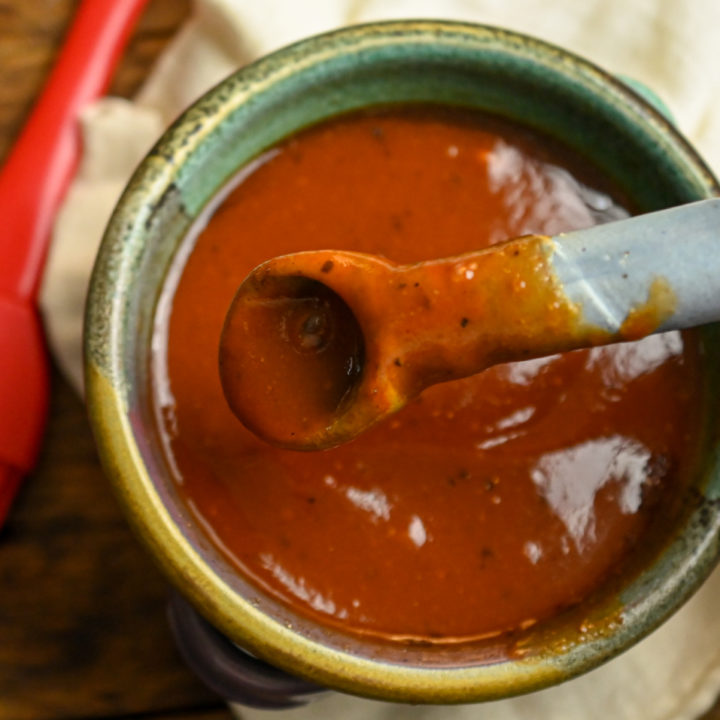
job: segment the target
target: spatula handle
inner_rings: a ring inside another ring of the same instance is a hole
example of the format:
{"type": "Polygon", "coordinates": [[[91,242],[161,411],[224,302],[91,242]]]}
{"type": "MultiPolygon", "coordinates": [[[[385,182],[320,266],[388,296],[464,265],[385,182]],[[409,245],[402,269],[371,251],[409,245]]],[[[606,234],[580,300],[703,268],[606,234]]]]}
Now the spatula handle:
{"type": "Polygon", "coordinates": [[[78,116],[82,108],[105,90],[125,44],[146,0],[85,0],[80,5],[63,47],[44,89],[0,174],[0,376],[0,524],[22,477],[34,465],[45,424],[49,392],[48,363],[41,322],[34,305],[55,214],[79,157],[80,147],[78,116]]]}
{"type": "Polygon", "coordinates": [[[720,321],[720,198],[715,198],[556,236],[552,264],[568,298],[582,307],[583,321],[614,334],[619,332],[631,311],[637,311],[655,302],[664,315],[655,331],[685,328],[720,321]]]}
{"type": "Polygon", "coordinates": [[[54,216],[79,157],[80,143],[78,116],[84,106],[104,92],[125,44],[146,0],[83,0],[78,9],[57,61],[35,106],[0,173],[0,215],[3,219],[0,231],[0,293],[22,299],[35,297],[54,216]]]}

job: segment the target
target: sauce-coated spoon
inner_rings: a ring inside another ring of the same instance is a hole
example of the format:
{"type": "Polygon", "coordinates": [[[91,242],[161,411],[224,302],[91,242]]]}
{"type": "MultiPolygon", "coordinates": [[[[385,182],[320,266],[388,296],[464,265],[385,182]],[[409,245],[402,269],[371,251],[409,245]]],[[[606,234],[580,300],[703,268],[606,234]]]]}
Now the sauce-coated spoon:
{"type": "Polygon", "coordinates": [[[400,408],[430,385],[471,375],[495,364],[643,337],[654,332],[690,327],[720,320],[720,197],[553,237],[531,236],[514,239],[477,252],[411,265],[398,265],[378,256],[340,251],[303,252],[274,258],[253,270],[240,287],[227,314],[219,352],[221,383],[232,411],[250,430],[274,445],[297,450],[325,449],[346,442],[400,408]]]}

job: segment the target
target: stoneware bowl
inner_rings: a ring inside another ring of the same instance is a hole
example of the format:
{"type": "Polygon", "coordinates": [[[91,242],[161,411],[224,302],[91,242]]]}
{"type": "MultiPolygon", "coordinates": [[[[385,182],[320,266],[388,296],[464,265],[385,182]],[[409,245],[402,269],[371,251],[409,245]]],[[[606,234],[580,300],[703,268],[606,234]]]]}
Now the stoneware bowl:
{"type": "Polygon", "coordinates": [[[703,329],[705,397],[701,459],[676,524],[638,548],[634,569],[569,612],[515,637],[447,647],[400,646],[353,638],[305,619],[250,585],[219,554],[178,497],[166,471],[152,419],[148,374],[153,319],[166,271],[188,230],[240,168],[273,144],[297,130],[334,115],[363,107],[393,103],[432,102],[477,108],[514,121],[558,139],[604,173],[645,212],[718,194],[718,185],[706,166],[666,119],[631,88],[588,63],[553,46],[506,31],[465,24],[408,21],[351,28],[307,40],[258,61],[225,80],[190,108],[165,134],[134,175],[111,220],[95,266],[87,308],[86,343],[87,400],[101,458],[137,531],[180,592],[227,638],[278,667],[321,685],[366,696],[410,702],[467,702],[501,698],[557,683],[593,668],[635,643],[677,609],[711,571],[718,557],[720,538],[720,429],[717,412],[720,348],[717,326],[703,329]]]}

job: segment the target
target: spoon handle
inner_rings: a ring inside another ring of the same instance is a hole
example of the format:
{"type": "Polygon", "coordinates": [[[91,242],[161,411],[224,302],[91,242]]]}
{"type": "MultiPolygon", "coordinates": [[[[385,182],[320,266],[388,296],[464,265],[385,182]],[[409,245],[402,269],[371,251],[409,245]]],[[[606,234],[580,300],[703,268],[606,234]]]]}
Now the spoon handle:
{"type": "Polygon", "coordinates": [[[690,327],[720,321],[720,197],[706,200],[552,237],[555,247],[551,263],[568,299],[581,307],[583,320],[614,335],[622,332],[623,325],[634,311],[654,309],[659,316],[653,332],[690,327]]]}

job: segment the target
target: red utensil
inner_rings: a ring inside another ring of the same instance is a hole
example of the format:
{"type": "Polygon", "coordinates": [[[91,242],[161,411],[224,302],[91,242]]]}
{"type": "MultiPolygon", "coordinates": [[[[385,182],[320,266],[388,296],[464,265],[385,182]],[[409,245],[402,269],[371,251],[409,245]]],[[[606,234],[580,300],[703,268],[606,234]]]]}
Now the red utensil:
{"type": "Polygon", "coordinates": [[[21,479],[34,465],[46,421],[49,389],[48,359],[36,299],[54,216],[76,166],[80,150],[78,115],[83,106],[104,92],[131,31],[147,0],[84,0],[80,5],[57,61],[27,123],[0,173],[0,525],[4,519],[21,479]]]}

